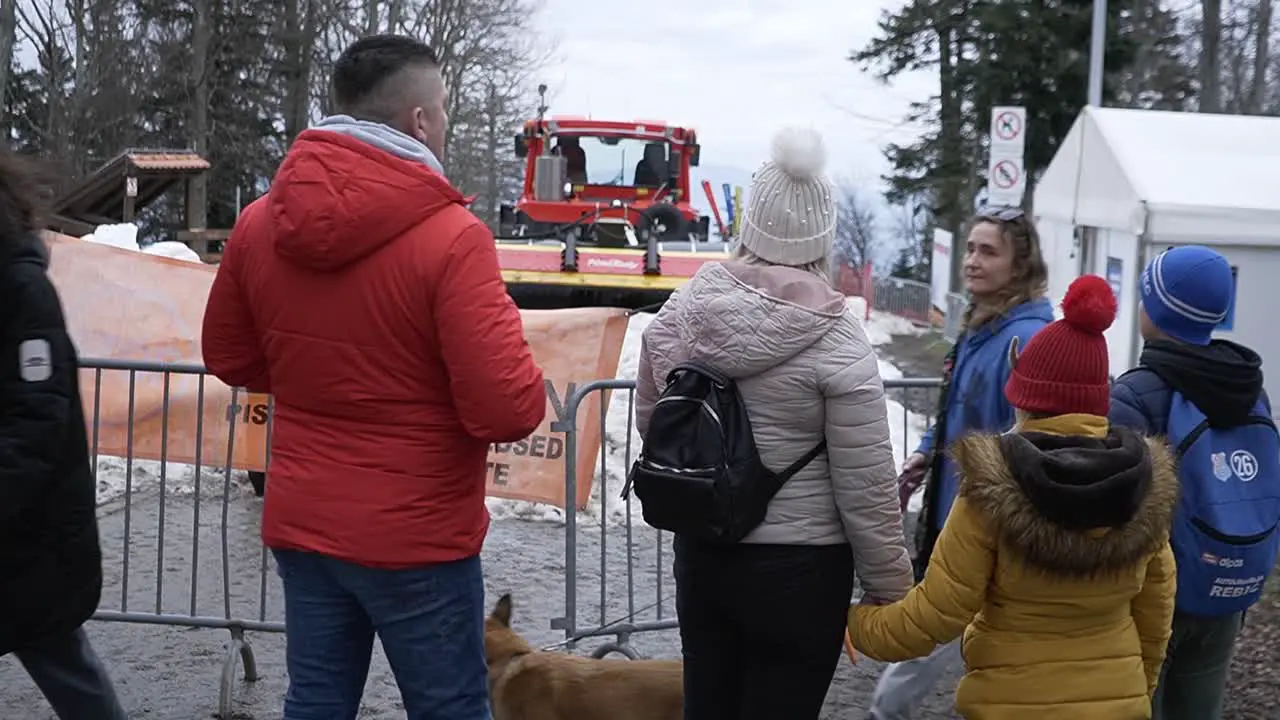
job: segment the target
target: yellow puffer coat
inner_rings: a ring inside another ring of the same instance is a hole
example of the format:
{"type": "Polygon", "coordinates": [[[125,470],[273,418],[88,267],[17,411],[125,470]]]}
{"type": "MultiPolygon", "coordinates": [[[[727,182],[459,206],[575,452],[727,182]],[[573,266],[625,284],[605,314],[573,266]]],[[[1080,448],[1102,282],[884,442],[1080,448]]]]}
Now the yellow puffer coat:
{"type": "Polygon", "coordinates": [[[967,671],[957,691],[956,709],[968,720],[1145,720],[1151,717],[1150,703],[1170,635],[1175,592],[1175,564],[1168,542],[1171,511],[1180,494],[1171,455],[1162,441],[1143,438],[1123,428],[1108,429],[1105,417],[1067,415],[1025,422],[1008,435],[970,435],[951,448],[961,476],[959,495],[946,521],[923,580],[903,600],[883,606],[859,605],[850,612],[850,635],[856,650],[881,661],[901,661],[923,656],[963,634],[962,651],[967,671]]]}

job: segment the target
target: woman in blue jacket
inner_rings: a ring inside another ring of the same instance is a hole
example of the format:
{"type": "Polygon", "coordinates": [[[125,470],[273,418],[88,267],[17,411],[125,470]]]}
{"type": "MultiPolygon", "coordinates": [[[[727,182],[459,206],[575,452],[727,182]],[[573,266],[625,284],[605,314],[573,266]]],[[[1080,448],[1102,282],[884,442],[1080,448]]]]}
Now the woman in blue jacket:
{"type": "MultiPolygon", "coordinates": [[[[1003,393],[1010,370],[1009,347],[1024,347],[1033,335],[1054,320],[1052,304],[1046,299],[1048,272],[1034,224],[1020,208],[996,208],[981,212],[971,220],[964,262],[965,287],[971,298],[965,313],[963,332],[945,360],[937,421],[905,464],[899,483],[903,506],[921,483],[925,483],[924,504],[915,531],[917,579],[922,578],[936,539],[957,494],[957,478],[951,461],[942,450],[963,435],[974,431],[1001,432],[1013,426],[1014,414],[1003,393]]],[[[929,694],[943,674],[961,662],[958,641],[938,648],[928,657],[887,666],[878,682],[870,713],[871,720],[906,720],[925,695],[929,694]]]]}

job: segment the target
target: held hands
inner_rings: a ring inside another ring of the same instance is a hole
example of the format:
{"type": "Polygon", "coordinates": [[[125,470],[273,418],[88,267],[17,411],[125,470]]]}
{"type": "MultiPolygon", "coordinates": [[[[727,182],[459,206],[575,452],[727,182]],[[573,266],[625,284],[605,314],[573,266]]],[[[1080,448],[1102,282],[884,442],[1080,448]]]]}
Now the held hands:
{"type": "MultiPolygon", "coordinates": [[[[850,606],[850,618],[853,619],[853,611],[859,606],[881,606],[891,604],[891,601],[880,598],[864,593],[859,599],[857,605],[850,606]]],[[[845,629],[844,644],[846,653],[853,664],[857,665],[857,659],[855,650],[849,630],[845,629]]]]}
{"type": "Polygon", "coordinates": [[[920,453],[913,453],[904,463],[902,472],[898,479],[900,510],[905,512],[910,499],[923,482],[927,466],[927,457],[920,453]]]}

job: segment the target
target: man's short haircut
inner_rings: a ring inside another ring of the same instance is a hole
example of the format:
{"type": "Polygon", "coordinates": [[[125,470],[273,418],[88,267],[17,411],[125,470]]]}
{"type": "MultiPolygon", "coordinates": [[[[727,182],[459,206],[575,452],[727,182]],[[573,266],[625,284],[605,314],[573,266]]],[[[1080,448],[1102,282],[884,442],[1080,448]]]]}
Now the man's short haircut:
{"type": "Polygon", "coordinates": [[[401,108],[406,93],[412,89],[405,81],[412,80],[403,72],[409,68],[439,68],[437,54],[426,44],[404,35],[382,34],[362,38],[347,48],[336,61],[332,79],[332,97],[337,111],[361,119],[388,123],[401,108]]]}

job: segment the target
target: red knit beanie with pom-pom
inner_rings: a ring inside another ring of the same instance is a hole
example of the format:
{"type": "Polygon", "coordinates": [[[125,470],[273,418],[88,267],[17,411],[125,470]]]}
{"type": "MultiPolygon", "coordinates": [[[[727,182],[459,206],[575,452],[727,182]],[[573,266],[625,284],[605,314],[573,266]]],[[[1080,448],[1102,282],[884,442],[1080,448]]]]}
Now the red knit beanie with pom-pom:
{"type": "Polygon", "coordinates": [[[1020,354],[1005,387],[1006,397],[1012,406],[1029,412],[1048,415],[1079,413],[1106,416],[1109,410],[1110,387],[1108,349],[1103,333],[1114,321],[1117,311],[1117,300],[1109,284],[1096,274],[1078,277],[1071,285],[1062,302],[1064,318],[1050,324],[1035,334],[1020,354]]]}

